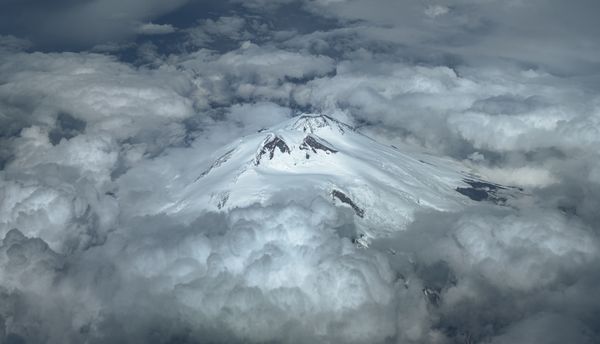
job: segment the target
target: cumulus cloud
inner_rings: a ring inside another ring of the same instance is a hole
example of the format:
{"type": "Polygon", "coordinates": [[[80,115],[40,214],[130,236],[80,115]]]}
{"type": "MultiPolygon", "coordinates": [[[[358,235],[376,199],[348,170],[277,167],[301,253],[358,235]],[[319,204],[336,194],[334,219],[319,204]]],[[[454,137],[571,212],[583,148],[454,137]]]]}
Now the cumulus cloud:
{"type": "Polygon", "coordinates": [[[148,3],[137,1],[60,1],[55,4],[3,2],[0,19],[0,341],[36,343],[190,342],[399,343],[595,343],[600,338],[598,313],[600,193],[600,98],[598,94],[598,27],[592,0],[566,5],[557,1],[449,1],[444,3],[415,1],[253,1],[148,3]],[[182,200],[170,191],[191,181],[221,146],[303,112],[323,113],[348,122],[379,141],[439,156],[496,184],[522,187],[506,206],[472,205],[451,212],[419,211],[406,229],[372,241],[367,249],[353,243],[358,231],[352,213],[309,191],[278,195],[274,201],[217,213],[196,212],[193,219],[161,210],[182,200]],[[94,47],[92,51],[62,51],[64,47],[94,47]]]}
{"type": "Polygon", "coordinates": [[[598,248],[594,234],[578,221],[553,212],[524,207],[520,212],[500,211],[489,209],[472,209],[460,215],[436,214],[421,214],[407,232],[399,233],[395,242],[382,241],[377,244],[404,252],[407,256],[396,258],[395,265],[410,271],[423,281],[429,300],[433,305],[431,313],[435,328],[439,328],[447,336],[468,341],[479,342],[489,340],[503,342],[509,338],[514,342],[551,341],[561,336],[589,341],[594,337],[596,322],[589,312],[597,306],[580,307],[591,300],[590,295],[578,294],[574,290],[590,290],[596,278],[578,278],[598,263],[598,248]],[[568,323],[555,327],[547,319],[569,319],[568,323]]]}
{"type": "Polygon", "coordinates": [[[298,52],[294,52],[270,46],[262,46],[246,41],[241,44],[239,48],[223,54],[217,54],[213,51],[204,49],[179,57],[175,60],[169,62],[189,72],[200,94],[206,95],[204,101],[208,103],[228,105],[236,98],[252,101],[264,101],[268,100],[279,103],[289,102],[290,94],[298,83],[331,73],[335,70],[334,60],[328,56],[306,54],[298,52]]]}
{"type": "Polygon", "coordinates": [[[445,149],[447,153],[463,158],[477,150],[487,150],[496,152],[529,151],[557,147],[567,150],[576,149],[583,146],[590,147],[597,144],[592,133],[597,130],[596,96],[582,88],[575,93],[570,86],[561,85],[561,78],[546,74],[508,69],[503,71],[481,68],[471,69],[440,67],[415,66],[402,63],[383,61],[373,64],[374,58],[367,56],[351,62],[347,60],[337,65],[335,76],[314,79],[305,86],[295,89],[293,95],[296,102],[302,105],[316,107],[322,111],[332,111],[340,109],[351,114],[358,123],[373,123],[380,131],[395,126],[394,133],[400,130],[408,138],[427,146],[445,149]],[[465,151],[465,140],[470,146],[469,151],[465,151]],[[550,136],[553,132],[561,133],[556,137],[550,136]]]}
{"type": "Polygon", "coordinates": [[[17,51],[21,51],[31,47],[31,42],[25,39],[19,38],[12,35],[0,35],[0,50],[17,51]]]}
{"type": "Polygon", "coordinates": [[[133,136],[142,131],[139,126],[149,129],[158,124],[166,124],[173,119],[180,120],[193,114],[193,102],[182,94],[189,92],[191,85],[188,79],[181,77],[178,73],[169,71],[137,70],[108,56],[92,54],[34,54],[12,55],[4,60],[1,66],[3,83],[1,91],[5,114],[3,118],[5,133],[12,132],[29,124],[41,124],[52,127],[62,113],[86,124],[85,133],[95,133],[112,130],[112,136],[122,139],[133,136]],[[25,99],[35,99],[31,104],[25,99]],[[155,77],[154,73],[160,73],[160,77],[155,77]]]}
{"type": "Polygon", "coordinates": [[[139,25],[136,31],[138,34],[147,35],[158,35],[169,34],[175,32],[176,28],[169,24],[159,24],[149,23],[145,23],[139,25]]]}
{"type": "MultiPolygon", "coordinates": [[[[379,253],[359,250],[346,238],[339,237],[334,229],[344,221],[326,200],[316,199],[310,204],[290,204],[283,208],[265,208],[255,207],[237,210],[226,216],[208,214],[187,227],[177,226],[164,217],[131,219],[131,225],[137,228],[113,237],[105,245],[89,250],[66,271],[60,271],[61,257],[50,251],[41,239],[29,239],[16,230],[9,232],[3,242],[2,251],[7,253],[7,261],[3,262],[7,275],[22,292],[22,299],[35,298],[35,288],[21,284],[31,269],[61,282],[51,287],[49,282],[37,286],[58,297],[49,297],[44,311],[82,314],[83,319],[74,324],[65,316],[63,324],[53,324],[66,332],[55,332],[45,323],[6,327],[6,333],[28,340],[35,340],[35,334],[47,335],[51,343],[72,338],[97,338],[103,341],[125,340],[142,341],[152,338],[159,341],[188,336],[192,338],[211,338],[215,341],[344,341],[348,342],[381,341],[395,333],[395,276],[386,261],[379,253]],[[155,321],[161,323],[163,317],[178,313],[182,316],[181,323],[174,327],[159,325],[151,334],[148,327],[155,321]],[[141,308],[148,302],[158,302],[169,308],[146,312],[141,308]],[[73,293],[66,304],[59,304],[60,295],[68,290],[73,293]],[[87,299],[82,310],[74,306],[87,299]],[[268,216],[274,220],[264,223],[264,216],[268,216]],[[98,278],[108,278],[95,285],[98,278]],[[125,319],[140,319],[131,323],[125,319]]],[[[14,310],[9,306],[2,315],[5,320],[14,310]]],[[[25,311],[35,313],[39,306],[33,304],[25,311]]],[[[8,294],[9,301],[18,298],[8,294]]]]}
{"type": "Polygon", "coordinates": [[[553,184],[557,182],[557,178],[552,174],[548,168],[540,167],[530,167],[526,166],[513,168],[504,168],[500,167],[492,168],[485,166],[474,165],[474,170],[489,180],[491,180],[503,185],[512,185],[526,187],[544,187],[553,184]]]}
{"type": "Polygon", "coordinates": [[[260,102],[255,104],[250,104],[236,105],[232,107],[228,115],[227,114],[228,119],[239,123],[246,128],[250,127],[250,130],[258,130],[276,125],[284,121],[290,117],[291,113],[290,109],[273,103],[265,102],[260,102]]]}
{"type": "Polygon", "coordinates": [[[107,233],[114,228],[119,209],[113,193],[112,178],[146,154],[155,154],[166,146],[181,144],[185,138],[185,129],[181,121],[193,114],[193,102],[188,98],[177,94],[185,92],[189,84],[174,73],[166,72],[160,82],[150,74],[141,73],[108,57],[100,55],[54,54],[14,54],[4,59],[1,67],[3,82],[1,93],[2,113],[2,141],[5,148],[1,207],[3,214],[0,229],[3,235],[13,228],[20,228],[25,235],[43,238],[54,250],[65,252],[83,248],[103,242],[107,233]],[[160,131],[167,135],[156,135],[159,126],[163,127],[160,131]]]}
{"type": "Polygon", "coordinates": [[[408,46],[405,54],[411,54],[411,50],[426,50],[428,55],[447,54],[476,63],[490,60],[500,64],[499,58],[546,67],[561,73],[583,74],[598,67],[594,57],[600,48],[597,43],[592,43],[594,35],[598,34],[598,27],[590,13],[599,6],[591,0],[568,5],[558,1],[543,2],[454,0],[425,6],[422,1],[414,0],[399,2],[391,0],[378,0],[374,5],[371,0],[358,1],[303,1],[304,7],[313,13],[352,23],[359,22],[359,26],[347,25],[358,35],[372,35],[374,39],[408,46]],[[536,18],[533,30],[531,18],[536,18]],[[436,20],[422,20],[433,16],[436,20]]]}
{"type": "Polygon", "coordinates": [[[425,14],[430,17],[433,18],[446,14],[449,12],[449,8],[445,6],[439,5],[429,5],[425,10],[425,14]]]}
{"type": "Polygon", "coordinates": [[[208,18],[197,26],[187,30],[189,37],[188,44],[196,46],[205,46],[211,43],[219,43],[221,44],[226,40],[238,41],[242,39],[248,40],[256,36],[250,33],[251,28],[247,26],[249,24],[245,18],[232,16],[228,16],[226,17],[221,17],[215,20],[208,18]]]}

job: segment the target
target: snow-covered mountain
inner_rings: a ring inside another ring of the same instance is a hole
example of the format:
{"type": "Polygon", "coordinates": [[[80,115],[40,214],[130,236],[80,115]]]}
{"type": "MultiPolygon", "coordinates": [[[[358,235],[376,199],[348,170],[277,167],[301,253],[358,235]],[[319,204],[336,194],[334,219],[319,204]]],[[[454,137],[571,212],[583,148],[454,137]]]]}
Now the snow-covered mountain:
{"type": "Polygon", "coordinates": [[[458,162],[421,153],[407,153],[395,147],[381,144],[362,134],[352,127],[327,116],[310,114],[298,116],[276,126],[239,139],[215,153],[203,170],[197,171],[197,176],[177,192],[175,201],[161,208],[161,212],[192,218],[200,211],[223,211],[256,203],[269,204],[302,196],[324,197],[340,207],[345,207],[354,214],[357,225],[366,237],[380,236],[390,231],[402,230],[413,218],[415,211],[426,208],[447,211],[458,209],[473,201],[491,201],[502,204],[511,192],[510,188],[483,181],[469,172],[467,168],[458,162]]]}

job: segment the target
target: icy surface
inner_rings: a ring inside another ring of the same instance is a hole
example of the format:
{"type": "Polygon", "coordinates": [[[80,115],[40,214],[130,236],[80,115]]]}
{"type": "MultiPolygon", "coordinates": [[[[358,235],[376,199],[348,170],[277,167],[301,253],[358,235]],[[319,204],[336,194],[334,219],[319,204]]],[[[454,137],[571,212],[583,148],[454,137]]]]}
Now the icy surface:
{"type": "Polygon", "coordinates": [[[169,190],[171,202],[156,209],[156,213],[177,214],[179,218],[193,220],[201,211],[226,211],[258,203],[265,206],[273,204],[283,195],[288,199],[293,199],[295,195],[325,197],[337,206],[346,207],[355,214],[358,227],[369,237],[375,237],[403,229],[411,222],[416,211],[422,209],[433,209],[443,211],[456,210],[475,200],[464,191],[473,186],[468,181],[475,182],[467,168],[455,161],[433,157],[424,153],[404,152],[399,148],[383,145],[362,134],[352,127],[325,115],[301,115],[273,127],[245,137],[223,148],[206,161],[202,170],[186,172],[190,177],[188,182],[173,183],[169,190]]]}

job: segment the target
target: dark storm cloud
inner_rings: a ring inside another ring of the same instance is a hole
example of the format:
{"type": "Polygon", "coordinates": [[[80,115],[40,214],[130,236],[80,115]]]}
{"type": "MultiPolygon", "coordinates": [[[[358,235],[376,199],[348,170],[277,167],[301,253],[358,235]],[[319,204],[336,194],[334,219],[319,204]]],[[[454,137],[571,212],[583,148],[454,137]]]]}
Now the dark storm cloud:
{"type": "Polygon", "coordinates": [[[471,343],[595,343],[600,338],[599,297],[600,117],[600,51],[597,1],[385,1],[150,1],[0,1],[0,341],[64,343],[326,342],[471,343]],[[362,131],[388,144],[406,143],[455,160],[493,182],[524,187],[521,198],[509,201],[508,207],[472,206],[452,212],[419,212],[407,229],[359,251],[347,235],[356,231],[352,215],[305,190],[270,206],[255,205],[220,214],[200,213],[191,222],[175,214],[164,214],[165,207],[178,201],[172,188],[185,186],[190,174],[203,169],[214,151],[244,135],[278,123],[301,111],[324,113],[360,127],[362,131]]]}

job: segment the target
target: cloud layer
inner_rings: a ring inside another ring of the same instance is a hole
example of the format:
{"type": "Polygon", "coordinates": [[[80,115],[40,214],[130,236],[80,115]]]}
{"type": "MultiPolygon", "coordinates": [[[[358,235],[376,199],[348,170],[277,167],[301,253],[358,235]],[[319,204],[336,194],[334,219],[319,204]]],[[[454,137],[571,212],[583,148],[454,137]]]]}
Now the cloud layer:
{"type": "Polygon", "coordinates": [[[447,343],[595,343],[600,340],[599,286],[600,126],[597,26],[592,0],[567,5],[557,1],[454,1],[441,3],[409,1],[268,1],[237,2],[183,1],[164,4],[133,1],[62,1],[56,4],[4,2],[0,11],[0,276],[0,341],[11,343],[150,343],[250,342],[447,343]],[[454,212],[422,212],[407,229],[359,250],[346,233],[356,231],[351,213],[307,192],[266,207],[259,204],[225,213],[201,213],[191,222],[159,210],[175,201],[169,187],[182,184],[221,146],[302,112],[321,112],[352,124],[377,140],[457,160],[489,180],[524,187],[523,197],[506,207],[476,205],[454,212]]]}

